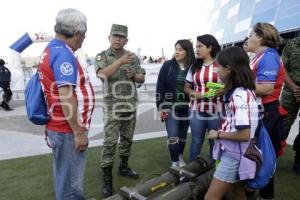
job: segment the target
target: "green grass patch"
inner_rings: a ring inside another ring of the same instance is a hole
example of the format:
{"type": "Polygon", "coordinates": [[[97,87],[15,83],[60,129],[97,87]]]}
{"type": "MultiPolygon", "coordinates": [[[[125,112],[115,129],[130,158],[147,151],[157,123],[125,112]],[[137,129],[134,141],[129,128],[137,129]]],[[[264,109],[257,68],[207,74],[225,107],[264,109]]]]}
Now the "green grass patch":
{"type": "MultiPolygon", "coordinates": [[[[0,200],[14,200],[18,199],[35,200],[54,200],[52,172],[52,154],[46,155],[0,161],[0,200]]],[[[138,183],[142,182],[166,172],[170,164],[170,160],[165,138],[159,138],[140,141],[134,143],[130,160],[130,166],[140,174],[140,180],[133,180],[121,177],[117,175],[117,170],[119,162],[118,156],[116,157],[115,164],[113,171],[114,177],[114,189],[116,193],[121,186],[133,186],[138,183]]],[[[275,180],[276,188],[276,199],[281,200],[296,200],[300,199],[300,177],[295,175],[292,171],[292,166],[294,153],[291,147],[288,147],[284,156],[279,158],[275,180]]],[[[101,200],[101,190],[102,184],[100,163],[101,147],[89,148],[84,187],[87,198],[93,197],[98,200],[101,200]]],[[[204,145],[203,153],[208,154],[208,146],[204,145]]],[[[189,148],[186,148],[185,159],[187,162],[188,156],[189,148]]],[[[189,147],[190,140],[186,146],[189,147]]]]}

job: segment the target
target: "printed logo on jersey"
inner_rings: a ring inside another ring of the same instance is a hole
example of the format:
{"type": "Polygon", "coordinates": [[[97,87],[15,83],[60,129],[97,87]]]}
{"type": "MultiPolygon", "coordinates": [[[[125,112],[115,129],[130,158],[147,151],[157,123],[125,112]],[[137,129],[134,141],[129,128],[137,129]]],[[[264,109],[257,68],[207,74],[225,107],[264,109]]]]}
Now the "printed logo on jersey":
{"type": "Polygon", "coordinates": [[[73,74],[73,67],[69,62],[65,62],[61,65],[60,69],[61,73],[66,76],[69,76],[73,74]]]}
{"type": "Polygon", "coordinates": [[[271,71],[266,71],[262,74],[267,75],[276,75],[277,71],[273,70],[271,71]]]}

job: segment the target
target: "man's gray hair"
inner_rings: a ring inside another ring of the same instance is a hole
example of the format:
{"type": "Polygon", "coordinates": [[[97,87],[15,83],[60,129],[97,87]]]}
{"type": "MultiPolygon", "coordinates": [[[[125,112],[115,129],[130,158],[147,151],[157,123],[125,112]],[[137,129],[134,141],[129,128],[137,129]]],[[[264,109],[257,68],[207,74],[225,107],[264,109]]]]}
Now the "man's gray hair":
{"type": "Polygon", "coordinates": [[[78,10],[71,8],[66,8],[68,9],[64,9],[60,10],[56,17],[56,23],[54,29],[56,33],[64,35],[68,37],[72,37],[76,31],[77,31],[82,34],[84,34],[85,33],[87,29],[87,25],[86,21],[87,21],[86,17],[83,13],[78,10]]]}

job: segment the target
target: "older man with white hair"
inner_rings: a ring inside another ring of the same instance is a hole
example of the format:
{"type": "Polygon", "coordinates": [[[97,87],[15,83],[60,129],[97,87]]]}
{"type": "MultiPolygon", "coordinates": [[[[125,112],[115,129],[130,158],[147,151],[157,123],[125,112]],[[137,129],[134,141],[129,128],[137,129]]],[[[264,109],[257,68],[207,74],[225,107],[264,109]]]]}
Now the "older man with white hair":
{"type": "Polygon", "coordinates": [[[69,8],[60,10],[56,18],[56,23],[54,28],[56,35],[54,39],[50,41],[43,53],[39,65],[39,69],[41,82],[46,98],[50,115],[50,119],[46,125],[47,133],[49,140],[49,144],[52,148],[53,154],[53,173],[56,197],[57,200],[70,200],[68,199],[80,200],[84,199],[83,186],[83,182],[86,159],[86,152],[88,145],[88,131],[95,102],[94,91],[87,75],[75,56],[74,52],[80,48],[85,38],[85,34],[87,30],[86,18],[84,14],[77,10],[69,8]]]}

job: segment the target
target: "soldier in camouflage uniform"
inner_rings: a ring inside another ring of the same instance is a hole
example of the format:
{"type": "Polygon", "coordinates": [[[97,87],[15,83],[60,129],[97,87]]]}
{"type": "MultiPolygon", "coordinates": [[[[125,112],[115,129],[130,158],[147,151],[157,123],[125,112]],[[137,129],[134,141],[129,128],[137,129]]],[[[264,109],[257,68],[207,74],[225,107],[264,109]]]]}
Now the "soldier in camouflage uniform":
{"type": "Polygon", "coordinates": [[[100,77],[103,83],[104,99],[105,108],[103,109],[105,126],[104,127],[105,137],[103,147],[101,165],[103,172],[103,197],[108,197],[112,195],[112,171],[113,163],[116,151],[116,146],[120,137],[119,148],[120,161],[119,171],[119,175],[121,175],[136,179],[138,178],[138,174],[130,169],[128,166],[128,160],[132,143],[136,120],[137,98],[137,93],[135,83],[143,83],[144,81],[145,70],[140,65],[137,56],[123,48],[127,42],[127,26],[122,25],[112,24],[109,40],[111,44],[110,48],[96,55],[95,65],[97,76],[100,77]]]}
{"type": "MultiPolygon", "coordinates": [[[[281,101],[283,106],[288,112],[288,116],[284,119],[284,123],[285,135],[283,139],[287,139],[291,127],[297,117],[297,114],[299,110],[300,104],[300,37],[288,41],[283,51],[282,58],[285,65],[286,71],[287,71],[285,79],[285,84],[284,88],[282,92],[281,101]]],[[[293,147],[295,151],[294,170],[300,176],[300,136],[299,132],[295,139],[293,147]]]]}

